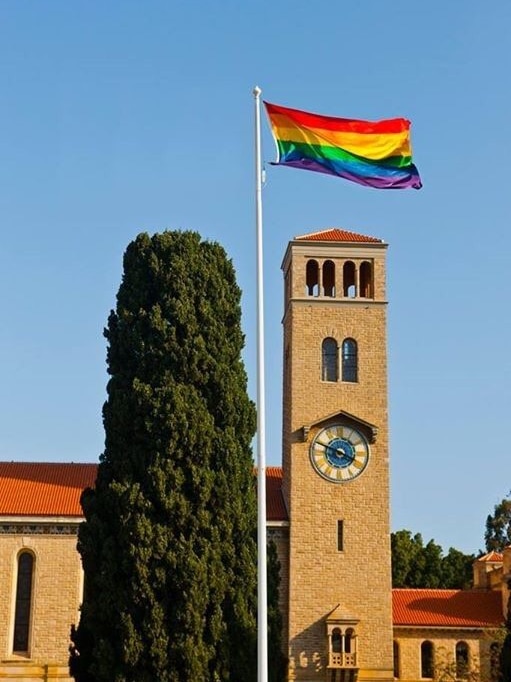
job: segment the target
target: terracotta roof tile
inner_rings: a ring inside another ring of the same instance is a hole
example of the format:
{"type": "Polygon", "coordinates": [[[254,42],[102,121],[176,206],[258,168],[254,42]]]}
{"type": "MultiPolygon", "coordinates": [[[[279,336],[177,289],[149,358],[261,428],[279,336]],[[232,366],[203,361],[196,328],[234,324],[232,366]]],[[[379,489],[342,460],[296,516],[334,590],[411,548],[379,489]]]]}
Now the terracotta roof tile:
{"type": "MultiPolygon", "coordinates": [[[[48,463],[0,462],[0,516],[81,516],[80,496],[83,489],[94,485],[97,469],[97,464],[75,463],[48,463]]],[[[287,521],[287,515],[281,492],[282,472],[281,467],[267,467],[267,521],[287,521]]]]}
{"type": "Polygon", "coordinates": [[[477,561],[482,562],[492,562],[499,563],[503,562],[503,554],[495,551],[492,551],[482,556],[477,559],[477,561]]]}
{"type": "Polygon", "coordinates": [[[370,236],[363,235],[353,232],[338,228],[332,228],[295,237],[294,240],[312,241],[326,241],[366,243],[383,243],[383,240],[370,236]]]}
{"type": "Polygon", "coordinates": [[[482,627],[499,626],[503,623],[502,598],[500,591],[475,591],[432,589],[393,589],[393,626],[463,627],[482,627]]]}
{"type": "Polygon", "coordinates": [[[93,485],[96,477],[97,464],[55,463],[0,462],[0,514],[12,516],[81,516],[82,512],[79,501],[82,490],[93,485]]]}
{"type": "Polygon", "coordinates": [[[266,489],[267,521],[287,521],[288,517],[281,491],[282,481],[282,469],[279,467],[267,467],[266,472],[266,489]]]}

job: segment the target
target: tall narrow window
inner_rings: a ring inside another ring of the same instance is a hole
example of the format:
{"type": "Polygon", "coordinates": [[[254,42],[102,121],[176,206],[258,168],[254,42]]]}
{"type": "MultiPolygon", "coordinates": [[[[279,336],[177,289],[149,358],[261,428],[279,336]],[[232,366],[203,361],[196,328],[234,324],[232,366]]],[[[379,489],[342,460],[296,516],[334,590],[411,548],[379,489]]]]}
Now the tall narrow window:
{"type": "Polygon", "coordinates": [[[335,297],[335,265],[330,259],[324,262],[322,270],[322,278],[324,295],[330,297],[335,297]]]}
{"type": "Polygon", "coordinates": [[[372,270],[371,263],[367,261],[363,261],[360,267],[360,297],[369,298],[373,298],[372,274],[372,270]]]}
{"type": "Polygon", "coordinates": [[[428,641],[424,641],[421,645],[421,678],[433,678],[433,646],[432,642],[428,641]]]}
{"type": "Polygon", "coordinates": [[[358,382],[358,352],[356,340],[348,338],[343,341],[342,348],[342,381],[349,382],[358,382]]]}
{"type": "Polygon", "coordinates": [[[323,340],[322,345],[322,380],[334,382],[338,380],[337,343],[335,339],[328,337],[323,340]]]}
{"type": "Polygon", "coordinates": [[[16,595],[14,628],[13,651],[19,653],[26,653],[29,649],[29,637],[32,596],[32,585],[34,558],[31,553],[25,551],[20,553],[18,558],[16,595]]]}
{"type": "Polygon", "coordinates": [[[500,678],[500,657],[501,645],[497,642],[492,642],[490,646],[489,657],[490,655],[490,678],[491,682],[497,682],[500,678]]]}
{"type": "Polygon", "coordinates": [[[319,267],[317,261],[313,260],[309,260],[306,265],[306,294],[309,296],[319,296],[319,267]]]}
{"type": "Polygon", "coordinates": [[[394,641],[393,644],[393,672],[394,678],[399,678],[400,675],[399,646],[398,642],[394,641]]]}
{"type": "Polygon", "coordinates": [[[338,520],[337,523],[337,547],[338,551],[343,551],[343,545],[344,539],[343,534],[344,536],[343,529],[343,520],[338,520]]]}
{"type": "Polygon", "coordinates": [[[469,655],[469,651],[468,646],[466,642],[461,641],[456,643],[456,677],[459,679],[464,679],[468,676],[469,655]]]}
{"type": "Polygon", "coordinates": [[[355,297],[356,295],[355,268],[355,264],[351,261],[345,261],[343,268],[343,295],[346,297],[355,297]]]}

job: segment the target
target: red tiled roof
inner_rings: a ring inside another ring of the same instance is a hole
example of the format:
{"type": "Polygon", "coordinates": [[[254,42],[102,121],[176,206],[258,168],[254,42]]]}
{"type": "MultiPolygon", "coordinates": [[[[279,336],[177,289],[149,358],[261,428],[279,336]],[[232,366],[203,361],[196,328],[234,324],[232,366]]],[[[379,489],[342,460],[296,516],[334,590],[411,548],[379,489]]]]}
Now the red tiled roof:
{"type": "Polygon", "coordinates": [[[80,496],[83,489],[94,485],[97,468],[96,464],[72,463],[38,463],[16,462],[0,462],[0,514],[11,516],[81,516],[80,496]]]}
{"type": "MultiPolygon", "coordinates": [[[[80,463],[46,463],[0,462],[0,515],[7,516],[81,516],[80,496],[84,488],[93,486],[96,478],[97,465],[80,463]]],[[[288,519],[281,492],[282,472],[281,467],[267,467],[267,521],[284,521],[288,519]]]]}
{"type": "Polygon", "coordinates": [[[315,232],[295,237],[295,240],[312,241],[329,241],[375,243],[383,243],[383,240],[373,237],[363,235],[342,229],[336,228],[331,228],[324,230],[315,232]]]}
{"type": "Polygon", "coordinates": [[[288,518],[281,491],[282,481],[282,471],[281,467],[267,467],[266,472],[266,504],[267,508],[266,512],[267,521],[286,521],[288,518]]]}
{"type": "Polygon", "coordinates": [[[500,591],[474,591],[435,589],[393,589],[393,626],[461,627],[498,627],[503,623],[502,598],[500,591]]]}

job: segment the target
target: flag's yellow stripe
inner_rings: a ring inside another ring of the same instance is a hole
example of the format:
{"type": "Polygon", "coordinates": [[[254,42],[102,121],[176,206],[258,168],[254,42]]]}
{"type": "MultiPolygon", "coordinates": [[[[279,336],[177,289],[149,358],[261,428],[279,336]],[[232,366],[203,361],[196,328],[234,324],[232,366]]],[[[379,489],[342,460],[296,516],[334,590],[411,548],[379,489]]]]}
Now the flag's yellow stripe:
{"type": "Polygon", "coordinates": [[[359,156],[376,160],[399,155],[410,157],[412,153],[408,130],[398,133],[387,133],[381,134],[369,133],[365,134],[350,132],[339,132],[317,128],[309,129],[290,124],[288,120],[280,123],[277,119],[286,117],[272,116],[271,123],[274,134],[279,140],[299,142],[317,146],[339,147],[359,156]]]}

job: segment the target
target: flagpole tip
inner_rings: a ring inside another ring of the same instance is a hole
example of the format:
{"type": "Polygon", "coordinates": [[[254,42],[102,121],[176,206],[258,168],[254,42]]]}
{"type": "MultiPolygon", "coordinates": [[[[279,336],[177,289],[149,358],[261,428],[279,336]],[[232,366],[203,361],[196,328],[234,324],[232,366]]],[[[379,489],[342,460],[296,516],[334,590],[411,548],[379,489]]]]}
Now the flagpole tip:
{"type": "Polygon", "coordinates": [[[259,97],[262,91],[258,86],[255,86],[253,90],[253,93],[256,98],[259,97]]]}

